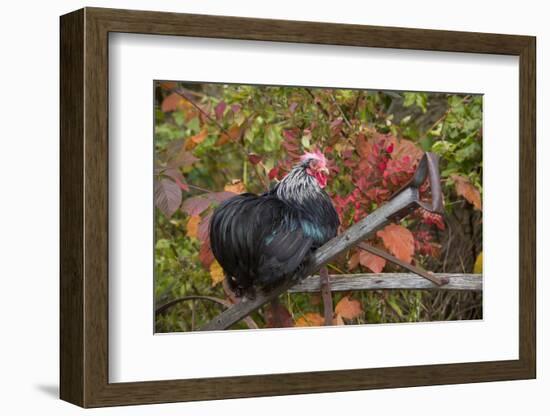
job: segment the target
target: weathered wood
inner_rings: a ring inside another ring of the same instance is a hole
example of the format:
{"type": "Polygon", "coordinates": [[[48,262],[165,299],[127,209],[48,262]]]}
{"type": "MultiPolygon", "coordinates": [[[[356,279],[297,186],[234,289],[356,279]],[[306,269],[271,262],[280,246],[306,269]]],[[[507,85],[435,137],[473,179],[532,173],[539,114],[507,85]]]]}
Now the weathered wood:
{"type": "Polygon", "coordinates": [[[416,204],[419,194],[417,188],[411,187],[405,189],[379,208],[338,236],[332,239],[313,253],[310,263],[303,270],[288,281],[266,294],[260,293],[253,299],[244,298],[242,302],[228,309],[201,328],[200,331],[219,330],[226,329],[246,316],[258,309],[263,305],[288,290],[304,277],[312,274],[342,253],[348,250],[387,224],[394,215],[416,204]]]}
{"type": "MultiPolygon", "coordinates": [[[[450,274],[438,273],[434,275],[437,277],[446,277],[450,281],[445,285],[439,286],[413,273],[369,273],[367,274],[353,274],[329,275],[330,286],[332,291],[376,290],[395,289],[409,289],[414,290],[425,289],[432,290],[436,289],[445,290],[482,291],[482,274],[450,274]]],[[[316,275],[307,277],[288,290],[292,293],[307,292],[319,292],[321,289],[321,283],[320,276],[316,275]]]]}

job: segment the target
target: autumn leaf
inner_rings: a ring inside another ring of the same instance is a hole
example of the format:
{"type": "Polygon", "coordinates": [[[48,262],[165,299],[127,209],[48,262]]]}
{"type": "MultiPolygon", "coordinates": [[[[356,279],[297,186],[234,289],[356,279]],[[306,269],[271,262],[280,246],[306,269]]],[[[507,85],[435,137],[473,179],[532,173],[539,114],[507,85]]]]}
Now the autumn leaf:
{"type": "Polygon", "coordinates": [[[184,202],[182,206],[182,211],[183,211],[190,215],[199,215],[209,207],[212,202],[208,199],[203,197],[197,196],[195,197],[187,198],[184,202]]]}
{"type": "Polygon", "coordinates": [[[243,182],[239,179],[235,179],[229,184],[225,185],[224,190],[224,191],[231,192],[238,194],[244,193],[246,190],[243,182]]]}
{"type": "Polygon", "coordinates": [[[212,281],[212,286],[214,286],[224,280],[225,275],[223,270],[219,263],[218,263],[215,259],[211,264],[209,269],[212,281]]]}
{"type": "Polygon", "coordinates": [[[474,269],[473,272],[477,274],[481,274],[483,270],[483,252],[480,252],[477,257],[474,265],[474,269]]]}
{"type": "Polygon", "coordinates": [[[169,160],[167,167],[176,169],[181,167],[185,168],[200,160],[190,152],[185,149],[185,145],[181,145],[180,149],[173,158],[169,160]]]}
{"type": "Polygon", "coordinates": [[[188,198],[183,202],[181,210],[190,215],[200,215],[204,211],[209,208],[212,203],[221,202],[236,195],[232,192],[222,191],[224,192],[210,192],[200,195],[188,198]]]}
{"type": "Polygon", "coordinates": [[[269,171],[268,176],[270,180],[272,180],[278,176],[279,172],[279,168],[278,167],[274,167],[269,171]]]}
{"type": "Polygon", "coordinates": [[[220,101],[215,107],[215,113],[217,120],[221,120],[223,117],[224,112],[227,106],[227,105],[224,101],[220,101]]]}
{"type": "Polygon", "coordinates": [[[362,266],[366,267],[375,273],[381,273],[384,268],[386,264],[386,260],[378,256],[363,250],[359,252],[359,262],[362,266]]]}
{"type": "Polygon", "coordinates": [[[364,134],[361,133],[357,135],[355,145],[358,154],[363,158],[367,158],[370,153],[371,155],[372,151],[372,142],[366,138],[364,134]]]}
{"type": "Polygon", "coordinates": [[[349,296],[344,296],[337,304],[335,308],[335,313],[345,319],[351,320],[356,318],[361,315],[362,311],[363,312],[360,301],[354,299],[350,299],[349,296]]]}
{"type": "Polygon", "coordinates": [[[187,232],[187,236],[190,237],[197,238],[198,236],[198,232],[199,224],[202,218],[198,215],[194,215],[189,218],[189,219],[186,226],[187,232]]]}
{"type": "Polygon", "coordinates": [[[186,142],[185,143],[185,150],[190,150],[192,149],[205,140],[208,135],[208,130],[204,127],[199,134],[195,135],[187,138],[186,142]]]}
{"type": "Polygon", "coordinates": [[[399,259],[408,263],[411,263],[414,250],[414,236],[408,229],[400,225],[394,224],[390,224],[383,229],[377,232],[377,236],[381,238],[386,248],[399,259]]]}
{"type": "Polygon", "coordinates": [[[164,112],[171,112],[185,107],[184,99],[178,94],[177,93],[173,93],[164,98],[164,99],[161,105],[161,111],[164,112]]]}
{"type": "Polygon", "coordinates": [[[215,260],[211,249],[209,239],[208,241],[204,241],[201,245],[199,252],[199,259],[204,267],[208,269],[210,266],[215,260]]]}
{"type": "Polygon", "coordinates": [[[248,156],[248,161],[254,165],[256,165],[261,162],[262,158],[261,156],[253,153],[250,153],[248,156]]]}
{"type": "Polygon", "coordinates": [[[359,254],[360,253],[356,252],[355,253],[351,255],[348,261],[348,268],[351,270],[355,269],[359,264],[359,254]]]}
{"type": "Polygon", "coordinates": [[[275,305],[271,304],[267,306],[265,310],[266,320],[266,327],[271,328],[293,327],[294,323],[292,319],[292,316],[285,306],[277,302],[275,305]]]}
{"type": "Polygon", "coordinates": [[[212,216],[212,212],[202,218],[198,227],[197,234],[198,239],[204,242],[208,240],[209,238],[209,229],[210,221],[212,216]]]}
{"type": "Polygon", "coordinates": [[[183,191],[189,191],[189,187],[185,181],[185,179],[179,170],[174,168],[169,168],[164,171],[163,170],[163,174],[172,178],[183,191]]]}
{"type": "Polygon", "coordinates": [[[223,132],[219,137],[216,143],[216,145],[222,145],[230,141],[234,141],[238,139],[240,135],[241,131],[241,128],[237,125],[235,124],[226,131],[228,132],[223,132]]]}
{"type": "Polygon", "coordinates": [[[424,153],[422,149],[413,142],[409,140],[401,138],[399,139],[393,136],[388,136],[387,146],[393,145],[392,153],[392,159],[397,160],[402,159],[407,156],[414,162],[418,162],[422,157],[424,153]]]}
{"type": "Polygon", "coordinates": [[[160,82],[159,84],[162,89],[168,90],[172,90],[177,87],[177,83],[172,81],[163,81],[165,82],[160,82]]]}
{"type": "Polygon", "coordinates": [[[154,194],[155,204],[163,214],[169,218],[174,214],[181,204],[182,198],[182,191],[176,182],[167,178],[163,178],[163,179],[155,181],[154,188],[154,194]]]}
{"type": "Polygon", "coordinates": [[[295,321],[295,325],[296,327],[319,326],[323,326],[324,322],[324,319],[320,314],[316,313],[306,313],[297,320],[295,321]]]}
{"type": "Polygon", "coordinates": [[[482,208],[481,196],[479,190],[465,177],[454,173],[451,177],[455,184],[455,188],[458,195],[463,197],[475,207],[476,209],[481,210],[482,208]]]}
{"type": "Polygon", "coordinates": [[[345,325],[345,323],[341,315],[337,314],[334,318],[333,321],[333,325],[345,325]]]}

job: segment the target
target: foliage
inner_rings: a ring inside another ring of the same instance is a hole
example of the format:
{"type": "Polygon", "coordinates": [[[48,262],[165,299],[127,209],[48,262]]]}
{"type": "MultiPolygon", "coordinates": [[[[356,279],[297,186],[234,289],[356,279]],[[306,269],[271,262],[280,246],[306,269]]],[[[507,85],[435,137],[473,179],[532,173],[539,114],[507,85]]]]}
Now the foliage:
{"type": "MultiPolygon", "coordinates": [[[[481,227],[482,157],[482,97],[474,95],[259,86],[157,82],[155,89],[155,193],[156,217],[155,298],[157,306],[187,295],[209,295],[231,300],[223,285],[223,272],[209,251],[208,224],[213,207],[225,199],[242,192],[261,193],[290,170],[304,151],[321,150],[329,160],[330,178],[326,190],[333,200],[344,230],[382,205],[409,179],[424,150],[440,154],[446,208],[449,215],[458,210],[476,214],[477,226],[481,227]]],[[[335,293],[335,323],[340,324],[475,318],[481,315],[480,296],[449,293],[455,304],[473,305],[468,314],[458,315],[446,306],[435,310],[442,297],[420,291],[335,293]]],[[[370,239],[369,243],[386,249],[403,261],[431,266],[434,271],[473,272],[465,269],[455,270],[447,268],[448,249],[442,243],[450,241],[447,220],[419,209],[399,224],[390,224],[370,239]]],[[[318,325],[323,323],[318,295],[286,294],[277,306],[265,307],[252,317],[260,327],[318,325]]],[[[180,331],[195,328],[218,314],[221,307],[194,302],[184,302],[157,317],[156,331],[180,331]]],[[[331,263],[331,273],[351,273],[393,271],[394,267],[383,259],[366,252],[353,249],[347,256],[331,263]]],[[[462,264],[473,265],[480,250],[480,241],[474,241],[471,259],[461,259],[462,264]]],[[[429,198],[429,190],[425,185],[421,194],[429,198]]]]}

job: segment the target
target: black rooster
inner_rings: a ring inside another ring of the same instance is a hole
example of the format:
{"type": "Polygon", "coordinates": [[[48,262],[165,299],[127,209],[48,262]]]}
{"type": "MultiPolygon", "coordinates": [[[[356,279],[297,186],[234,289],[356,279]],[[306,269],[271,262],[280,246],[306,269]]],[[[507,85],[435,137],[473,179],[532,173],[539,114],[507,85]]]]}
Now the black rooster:
{"type": "Polygon", "coordinates": [[[327,184],[328,171],[325,158],[319,151],[304,154],[297,165],[277,184],[269,191],[261,195],[246,193],[231,198],[223,202],[215,209],[210,224],[210,240],[213,254],[224,270],[229,287],[239,296],[253,297],[256,289],[267,290],[294,274],[307,260],[311,252],[335,236],[339,225],[338,216],[329,197],[323,189],[327,184]]]}

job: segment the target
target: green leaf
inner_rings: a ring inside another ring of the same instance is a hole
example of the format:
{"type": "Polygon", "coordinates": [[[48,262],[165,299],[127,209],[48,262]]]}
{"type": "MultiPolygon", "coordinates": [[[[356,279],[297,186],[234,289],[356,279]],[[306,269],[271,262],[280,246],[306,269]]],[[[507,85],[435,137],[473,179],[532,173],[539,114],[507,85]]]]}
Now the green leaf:
{"type": "Polygon", "coordinates": [[[196,117],[192,119],[187,123],[187,128],[191,130],[193,134],[198,134],[198,133],[200,130],[200,124],[199,119],[200,118],[196,117]]]}
{"type": "Polygon", "coordinates": [[[423,150],[426,151],[426,152],[431,150],[433,141],[430,137],[424,137],[424,138],[419,141],[421,142],[419,142],[423,150]]]}
{"type": "Polygon", "coordinates": [[[172,114],[174,121],[176,124],[176,125],[180,127],[184,125],[185,121],[185,116],[183,112],[177,111],[172,114]]]}
{"type": "Polygon", "coordinates": [[[311,133],[310,133],[302,136],[301,141],[301,143],[304,148],[304,149],[309,150],[311,144],[310,143],[311,137],[311,133]]]}

